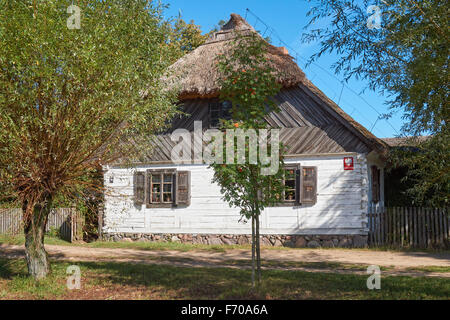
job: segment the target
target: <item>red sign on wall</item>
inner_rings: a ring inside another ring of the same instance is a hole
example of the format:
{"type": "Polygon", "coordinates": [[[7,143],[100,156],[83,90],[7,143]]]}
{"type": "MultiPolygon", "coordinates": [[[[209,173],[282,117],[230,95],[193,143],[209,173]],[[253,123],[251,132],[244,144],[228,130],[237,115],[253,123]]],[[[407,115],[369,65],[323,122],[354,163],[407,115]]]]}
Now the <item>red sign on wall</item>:
{"type": "Polygon", "coordinates": [[[344,170],[354,170],[354,161],[353,157],[345,157],[344,160],[344,170]]]}

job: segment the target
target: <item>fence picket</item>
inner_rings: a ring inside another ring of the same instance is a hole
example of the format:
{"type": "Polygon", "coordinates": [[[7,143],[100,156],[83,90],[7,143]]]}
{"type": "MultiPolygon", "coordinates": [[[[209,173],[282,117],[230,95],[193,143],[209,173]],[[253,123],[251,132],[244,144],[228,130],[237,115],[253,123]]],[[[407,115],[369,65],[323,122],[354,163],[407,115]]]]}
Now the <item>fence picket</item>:
{"type": "Polygon", "coordinates": [[[400,221],[401,225],[400,229],[401,235],[401,245],[404,246],[406,236],[405,223],[405,216],[406,208],[402,208],[400,211],[400,221]]]}
{"type": "Polygon", "coordinates": [[[440,244],[440,233],[439,222],[439,218],[438,209],[433,209],[434,220],[435,232],[434,239],[435,237],[435,244],[438,245],[440,244]]]}
{"type": "Polygon", "coordinates": [[[402,216],[401,213],[402,212],[400,207],[398,207],[397,210],[396,218],[397,222],[396,228],[397,230],[398,241],[400,242],[400,246],[402,242],[402,236],[401,229],[402,231],[401,216],[402,216]]]}
{"type": "Polygon", "coordinates": [[[445,245],[447,241],[450,242],[450,234],[449,236],[450,229],[448,225],[448,219],[446,213],[444,209],[442,209],[443,220],[444,228],[444,243],[445,245]]]}
{"type": "Polygon", "coordinates": [[[423,210],[424,214],[424,218],[425,238],[425,248],[428,248],[430,244],[430,233],[428,231],[429,224],[428,219],[428,209],[426,208],[423,210]]]}
{"type": "Polygon", "coordinates": [[[445,214],[445,218],[447,229],[446,235],[447,237],[447,241],[450,242],[450,215],[447,211],[445,214]]]}
{"type": "Polygon", "coordinates": [[[408,225],[408,237],[409,235],[408,241],[408,245],[409,247],[413,246],[413,235],[412,218],[412,208],[409,208],[408,213],[408,219],[407,217],[408,225]]]}
{"type": "Polygon", "coordinates": [[[397,240],[397,211],[397,207],[394,207],[393,210],[393,244],[395,244],[397,240]]]}
{"type": "Polygon", "coordinates": [[[392,208],[388,208],[387,212],[388,212],[387,220],[388,222],[388,244],[391,245],[392,241],[392,208]]]}
{"type": "MultiPolygon", "coordinates": [[[[82,228],[82,224],[72,224],[70,220],[71,216],[76,214],[76,210],[72,210],[71,208],[61,208],[53,210],[49,215],[46,227],[47,232],[54,228],[58,229],[61,237],[69,242],[74,240],[73,234],[78,234],[75,228],[82,228]],[[74,232],[72,232],[72,228],[74,228],[74,232]]],[[[18,234],[22,232],[22,221],[23,213],[21,209],[15,208],[10,209],[0,209],[0,234],[18,234]]]]}
{"type": "Polygon", "coordinates": [[[430,208],[429,210],[430,216],[431,234],[431,241],[432,247],[436,242],[435,236],[436,234],[434,214],[434,210],[430,208]]]}
{"type": "Polygon", "coordinates": [[[376,230],[376,218],[375,216],[376,208],[372,208],[371,221],[372,225],[374,229],[373,229],[374,231],[372,235],[373,237],[373,243],[374,241],[375,245],[377,245],[376,230]]]}
{"type": "Polygon", "coordinates": [[[426,222],[426,210],[423,208],[421,208],[420,211],[421,229],[422,238],[422,242],[421,247],[426,248],[427,246],[427,241],[426,222]]]}
{"type": "Polygon", "coordinates": [[[381,240],[381,244],[382,246],[385,245],[385,235],[384,231],[385,227],[384,222],[385,213],[385,209],[383,207],[381,211],[380,209],[380,226],[381,240]]]}
{"type": "Polygon", "coordinates": [[[426,244],[428,249],[431,245],[431,239],[430,222],[430,218],[429,209],[427,208],[425,209],[426,217],[426,224],[425,222],[426,228],[426,236],[427,234],[426,240],[427,238],[427,242],[426,244]]]}
{"type": "Polygon", "coordinates": [[[396,224],[395,229],[396,227],[396,232],[397,242],[398,240],[401,244],[401,214],[400,214],[401,212],[399,207],[397,207],[396,214],[396,224]]]}
{"type": "Polygon", "coordinates": [[[417,219],[418,209],[416,208],[414,208],[413,213],[413,217],[414,235],[414,246],[416,247],[418,246],[420,242],[419,240],[419,236],[417,224],[417,219]]]}
{"type": "Polygon", "coordinates": [[[382,209],[380,206],[377,211],[376,218],[377,216],[377,223],[378,241],[378,245],[381,246],[382,244],[382,234],[381,232],[382,228],[382,224],[381,215],[382,209]]]}
{"type": "Polygon", "coordinates": [[[442,209],[433,208],[401,207],[386,208],[380,207],[376,208],[372,207],[368,210],[369,236],[369,245],[374,246],[380,246],[384,245],[402,247],[449,247],[449,225],[448,208],[442,209]]]}

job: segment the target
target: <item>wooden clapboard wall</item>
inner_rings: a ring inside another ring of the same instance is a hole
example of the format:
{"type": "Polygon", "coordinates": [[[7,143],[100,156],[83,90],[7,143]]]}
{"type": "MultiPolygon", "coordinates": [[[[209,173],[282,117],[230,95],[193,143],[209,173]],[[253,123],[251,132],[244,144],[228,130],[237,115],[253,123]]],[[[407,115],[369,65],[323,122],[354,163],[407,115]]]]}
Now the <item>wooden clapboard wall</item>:
{"type": "MultiPolygon", "coordinates": [[[[219,187],[211,182],[213,171],[206,165],[142,165],[137,167],[140,172],[149,169],[175,169],[191,172],[191,202],[189,206],[181,208],[147,208],[143,206],[136,206],[133,200],[133,169],[111,168],[105,175],[105,185],[108,189],[105,195],[104,233],[120,232],[127,233],[189,233],[230,234],[251,233],[251,225],[238,222],[240,218],[239,209],[230,207],[222,200],[219,187]],[[109,176],[114,175],[114,182],[110,183],[109,176]]],[[[365,234],[367,222],[367,164],[365,156],[355,154],[355,169],[351,171],[343,171],[343,156],[335,155],[288,159],[285,164],[298,164],[317,167],[318,181],[317,203],[309,205],[267,208],[263,213],[261,219],[261,233],[266,234],[365,234]]]]}
{"type": "MultiPolygon", "coordinates": [[[[367,153],[371,150],[360,136],[346,126],[344,120],[333,114],[313,98],[306,88],[296,87],[283,89],[275,98],[280,108],[280,112],[270,114],[266,119],[269,126],[273,128],[281,128],[280,139],[283,144],[288,147],[286,154],[291,155],[352,152],[359,153],[367,153]]],[[[166,132],[155,137],[153,144],[153,153],[143,156],[143,163],[150,163],[156,161],[171,161],[171,151],[178,142],[172,142],[170,133],[174,130],[180,128],[194,131],[194,121],[201,121],[203,131],[209,128],[209,99],[195,99],[184,101],[183,106],[183,112],[187,115],[181,116],[173,121],[172,128],[166,132]]]]}

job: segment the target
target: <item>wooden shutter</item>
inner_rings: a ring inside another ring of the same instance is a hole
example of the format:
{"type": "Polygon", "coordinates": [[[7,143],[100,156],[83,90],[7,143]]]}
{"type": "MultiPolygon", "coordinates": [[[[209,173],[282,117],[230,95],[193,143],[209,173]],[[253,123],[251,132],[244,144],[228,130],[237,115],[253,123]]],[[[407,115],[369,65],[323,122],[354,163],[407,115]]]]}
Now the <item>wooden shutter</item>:
{"type": "Polygon", "coordinates": [[[371,168],[372,178],[372,202],[377,203],[379,202],[380,198],[380,171],[376,166],[372,166],[371,168]]]}
{"type": "Polygon", "coordinates": [[[301,167],[301,204],[315,204],[317,201],[317,167],[301,167]]]}
{"type": "Polygon", "coordinates": [[[141,172],[135,172],[133,181],[134,193],[134,202],[139,205],[144,203],[145,201],[145,173],[141,172]]]}
{"type": "Polygon", "coordinates": [[[296,198],[297,204],[301,204],[302,203],[301,190],[301,185],[302,181],[301,174],[301,166],[300,163],[296,169],[296,198]]]}
{"type": "Polygon", "coordinates": [[[190,171],[178,171],[176,174],[176,197],[175,197],[177,206],[178,205],[184,205],[189,206],[190,204],[191,192],[190,188],[191,182],[190,184],[191,176],[190,171]]]}

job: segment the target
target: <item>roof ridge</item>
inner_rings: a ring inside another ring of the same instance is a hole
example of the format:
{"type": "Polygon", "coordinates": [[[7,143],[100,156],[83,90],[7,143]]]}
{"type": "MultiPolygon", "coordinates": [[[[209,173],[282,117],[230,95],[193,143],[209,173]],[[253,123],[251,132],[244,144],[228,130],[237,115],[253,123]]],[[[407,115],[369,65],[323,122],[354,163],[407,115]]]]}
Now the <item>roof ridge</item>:
{"type": "Polygon", "coordinates": [[[223,41],[227,41],[233,39],[237,33],[244,35],[249,35],[253,33],[257,34],[256,30],[243,18],[239,14],[231,13],[230,18],[228,22],[224,24],[220,30],[211,34],[211,35],[202,45],[223,41]]]}
{"type": "Polygon", "coordinates": [[[230,19],[227,23],[222,26],[221,31],[234,30],[251,30],[256,32],[254,28],[243,18],[238,14],[234,13],[230,13],[230,19]]]}

